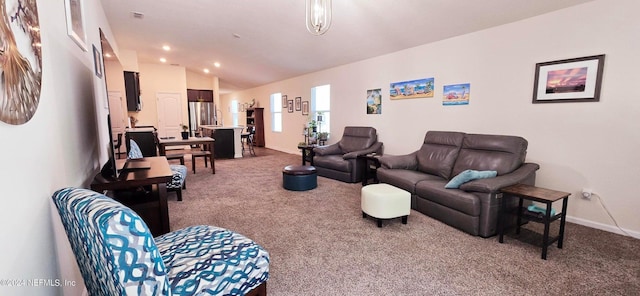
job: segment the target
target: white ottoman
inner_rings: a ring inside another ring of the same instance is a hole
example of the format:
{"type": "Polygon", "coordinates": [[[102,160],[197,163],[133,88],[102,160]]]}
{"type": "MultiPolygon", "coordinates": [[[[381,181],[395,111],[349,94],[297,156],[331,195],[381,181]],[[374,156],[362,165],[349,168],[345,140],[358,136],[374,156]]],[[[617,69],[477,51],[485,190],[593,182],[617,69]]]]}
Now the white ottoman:
{"type": "Polygon", "coordinates": [[[362,187],[361,192],[361,206],[364,219],[368,215],[377,219],[377,226],[382,228],[382,219],[390,219],[400,217],[402,217],[402,223],[407,225],[407,218],[410,213],[411,203],[411,194],[408,192],[388,184],[373,184],[362,187]]]}

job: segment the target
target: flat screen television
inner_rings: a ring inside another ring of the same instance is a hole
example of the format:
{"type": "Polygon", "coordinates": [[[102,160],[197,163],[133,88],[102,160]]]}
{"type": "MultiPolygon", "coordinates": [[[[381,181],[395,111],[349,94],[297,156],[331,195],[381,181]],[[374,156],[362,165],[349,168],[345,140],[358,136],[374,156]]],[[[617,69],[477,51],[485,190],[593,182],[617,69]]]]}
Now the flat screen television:
{"type": "Polygon", "coordinates": [[[105,179],[109,180],[118,178],[120,172],[117,165],[116,160],[116,156],[114,142],[113,138],[112,133],[111,121],[110,114],[107,114],[107,122],[109,137],[109,158],[101,170],[101,174],[105,179]]]}
{"type": "MultiPolygon", "coordinates": [[[[117,165],[116,149],[113,136],[111,108],[109,105],[109,99],[107,99],[107,106],[109,106],[107,113],[106,117],[108,132],[109,143],[108,152],[109,157],[107,161],[101,169],[101,175],[106,179],[114,179],[118,178],[120,171],[117,165]]],[[[117,60],[109,43],[101,29],[100,28],[100,33],[102,53],[100,56],[101,62],[100,64],[105,66],[102,72],[104,74],[102,79],[105,84],[106,93],[105,94],[108,98],[109,94],[108,76],[110,73],[107,68],[110,63],[105,63],[105,54],[109,54],[111,60],[115,59],[117,60]]]]}

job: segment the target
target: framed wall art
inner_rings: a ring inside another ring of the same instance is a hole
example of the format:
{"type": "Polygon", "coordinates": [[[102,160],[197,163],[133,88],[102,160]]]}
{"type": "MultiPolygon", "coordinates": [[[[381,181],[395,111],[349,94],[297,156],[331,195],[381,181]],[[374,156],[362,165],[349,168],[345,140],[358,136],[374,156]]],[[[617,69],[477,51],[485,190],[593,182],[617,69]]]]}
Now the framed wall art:
{"type": "Polygon", "coordinates": [[[84,26],[83,4],[83,0],[65,0],[67,31],[68,35],[74,40],[83,51],[87,51],[86,38],[86,34],[84,26]]]}
{"type": "Polygon", "coordinates": [[[434,97],[434,78],[427,78],[425,79],[414,80],[408,81],[396,82],[390,84],[390,99],[394,100],[399,99],[408,99],[415,98],[434,97]]]}
{"type": "Polygon", "coordinates": [[[302,115],[309,115],[309,101],[305,101],[303,102],[302,103],[302,115]]]}
{"type": "Polygon", "coordinates": [[[13,125],[20,125],[29,121],[35,114],[39,104],[42,79],[42,51],[40,30],[27,30],[27,28],[40,28],[36,0],[1,0],[1,6],[3,15],[0,19],[0,37],[2,45],[0,73],[3,79],[0,85],[0,110],[0,121],[13,125]]]}
{"type": "Polygon", "coordinates": [[[102,57],[99,51],[95,45],[93,45],[93,51],[94,63],[95,75],[100,78],[102,78],[103,74],[102,69],[103,69],[102,64],[102,57]]]}
{"type": "Polygon", "coordinates": [[[287,99],[287,95],[282,95],[282,108],[287,108],[287,104],[288,100],[287,99]]]}
{"type": "Polygon", "coordinates": [[[288,100],[287,103],[288,113],[293,113],[294,111],[294,105],[293,100],[288,100]]]}
{"type": "Polygon", "coordinates": [[[295,110],[297,111],[301,111],[301,97],[296,97],[295,100],[295,110]]]}
{"type": "Polygon", "coordinates": [[[447,106],[450,105],[468,105],[470,97],[470,83],[463,84],[447,85],[443,86],[443,105],[447,106]]]}
{"type": "Polygon", "coordinates": [[[536,64],[533,97],[533,103],[585,102],[595,102],[599,101],[605,54],[585,57],[554,61],[536,64]]]}
{"type": "Polygon", "coordinates": [[[366,100],[367,110],[367,114],[381,114],[381,109],[382,93],[381,89],[374,89],[370,90],[367,90],[367,96],[366,100]]]}

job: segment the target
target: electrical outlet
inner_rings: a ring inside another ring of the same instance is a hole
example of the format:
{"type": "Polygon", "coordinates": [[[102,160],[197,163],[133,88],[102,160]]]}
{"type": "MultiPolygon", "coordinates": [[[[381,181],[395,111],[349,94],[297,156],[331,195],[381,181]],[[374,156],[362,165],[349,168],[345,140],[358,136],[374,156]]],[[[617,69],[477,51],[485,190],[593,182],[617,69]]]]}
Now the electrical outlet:
{"type": "Polygon", "coordinates": [[[586,199],[590,200],[593,194],[593,193],[591,189],[583,188],[581,194],[584,199],[586,199]]]}

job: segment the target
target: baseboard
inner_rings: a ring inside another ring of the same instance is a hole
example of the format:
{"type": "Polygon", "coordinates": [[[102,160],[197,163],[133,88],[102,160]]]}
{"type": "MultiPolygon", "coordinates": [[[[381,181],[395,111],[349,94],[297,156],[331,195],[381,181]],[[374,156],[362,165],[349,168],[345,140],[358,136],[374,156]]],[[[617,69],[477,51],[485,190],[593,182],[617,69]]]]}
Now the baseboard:
{"type": "Polygon", "coordinates": [[[619,228],[613,225],[604,224],[570,216],[566,216],[566,221],[584,226],[601,230],[618,234],[635,238],[640,240],[640,232],[626,229],[619,228]]]}

